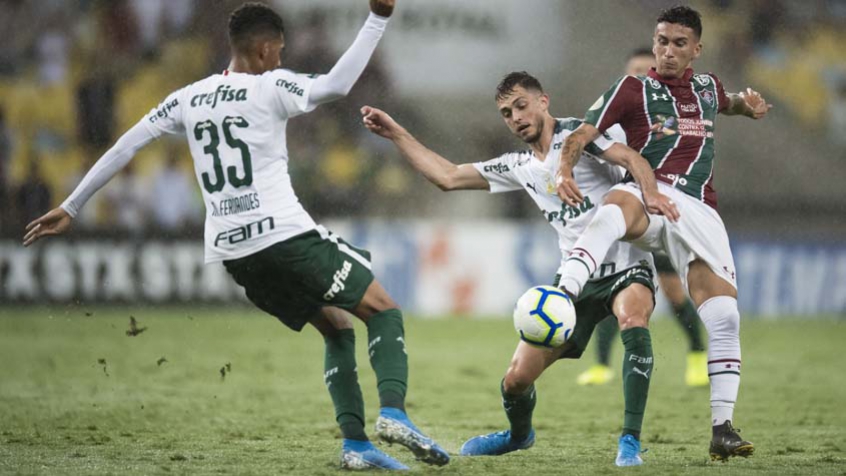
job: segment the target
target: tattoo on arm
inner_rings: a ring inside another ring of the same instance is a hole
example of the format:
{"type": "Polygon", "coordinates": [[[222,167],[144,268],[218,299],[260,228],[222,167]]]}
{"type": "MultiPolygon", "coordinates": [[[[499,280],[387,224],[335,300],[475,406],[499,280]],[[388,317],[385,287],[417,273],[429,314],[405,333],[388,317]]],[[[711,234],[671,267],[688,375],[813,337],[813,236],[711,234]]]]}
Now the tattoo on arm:
{"type": "Polygon", "coordinates": [[[576,130],[566,138],[561,155],[562,162],[566,162],[572,168],[576,165],[584,150],[583,139],[585,135],[584,131],[576,130]]]}

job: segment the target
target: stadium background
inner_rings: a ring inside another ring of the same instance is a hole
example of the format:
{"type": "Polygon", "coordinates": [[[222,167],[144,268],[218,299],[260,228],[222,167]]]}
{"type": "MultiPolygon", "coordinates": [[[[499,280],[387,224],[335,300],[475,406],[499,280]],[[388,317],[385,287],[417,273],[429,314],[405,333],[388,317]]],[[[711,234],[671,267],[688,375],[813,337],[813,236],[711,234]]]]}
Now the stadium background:
{"type": "MultiPolygon", "coordinates": [[[[553,114],[578,117],[620,74],[630,49],[649,45],[654,12],[672,2],[658,0],[588,2],[464,0],[403,0],[374,60],[349,97],[292,121],[288,133],[294,186],[308,211],[375,255],[376,273],[404,306],[419,315],[462,314],[506,315],[520,289],[550,279],[559,261],[554,237],[529,199],[518,193],[492,197],[482,193],[443,194],[410,171],[390,145],[361,128],[357,109],[366,103],[387,109],[431,148],[458,162],[484,160],[521,146],[508,134],[494,108],[492,94],[497,81],[510,70],[527,70],[539,77],[551,96],[553,114]]],[[[125,130],[171,91],[227,66],[225,18],[238,1],[150,0],[24,1],[0,1],[0,30],[6,40],[0,46],[0,229],[0,298],[2,303],[51,302],[231,302],[240,296],[218,265],[202,268],[200,243],[203,208],[186,145],[178,137],[148,146],[121,174],[86,206],[69,240],[51,240],[27,251],[18,245],[24,224],[64,200],[93,162],[125,130]]],[[[846,310],[846,218],[846,165],[846,3],[836,0],[794,1],[747,1],[715,0],[694,2],[704,15],[704,51],[696,69],[717,71],[730,91],[752,86],[776,105],[771,115],[759,122],[728,118],[720,122],[716,179],[721,211],[734,242],[744,312],[760,316],[840,314],[846,310]]],[[[354,37],[364,15],[366,2],[319,0],[273,1],[288,21],[284,66],[303,72],[327,72],[354,37]]]]}
{"type": "MultiPolygon", "coordinates": [[[[123,132],[173,90],[227,66],[225,18],[240,0],[0,0],[0,345],[0,474],[337,474],[338,432],[322,379],[323,349],[313,329],[296,335],[247,303],[220,265],[202,266],[202,204],[187,148],[179,138],[152,143],[86,207],[70,236],[21,247],[24,223],[63,201],[93,161],[123,132]]],[[[560,258],[552,230],[524,194],[442,193],[412,172],[388,143],[369,135],[359,123],[358,107],[366,103],[386,108],[429,146],[457,162],[483,160],[522,146],[509,135],[493,105],[493,88],[507,71],[525,69],[537,75],[550,93],[554,115],[579,117],[618,76],[631,49],[649,45],[656,10],[674,3],[666,0],[401,0],[371,65],[348,97],[290,122],[289,139],[293,184],[307,210],[348,239],[373,251],[375,272],[405,308],[411,377],[408,406],[418,424],[454,455],[467,437],[503,428],[498,386],[516,340],[507,318],[517,296],[529,285],[548,282],[560,258]]],[[[703,12],[705,49],[696,69],[716,71],[731,92],[750,86],[762,92],[776,107],[763,122],[724,117],[719,124],[716,185],[736,256],[743,314],[744,373],[736,423],[757,446],[755,457],[718,465],[708,463],[708,389],[684,386],[685,341],[662,303],[651,329],[657,359],[644,430],[646,474],[842,474],[846,459],[846,376],[840,363],[846,320],[846,197],[846,4],[841,0],[704,0],[691,3],[703,12]]],[[[537,444],[531,451],[489,459],[457,458],[441,472],[452,474],[610,474],[623,407],[619,379],[604,387],[578,387],[574,378],[594,362],[592,348],[581,361],[557,365],[538,382],[537,444]]],[[[287,20],[286,66],[305,72],[327,72],[352,40],[366,15],[366,0],[274,0],[287,20]]],[[[359,372],[370,426],[379,406],[359,324],[359,372]]],[[[384,449],[413,467],[421,466],[395,447],[384,449]]],[[[611,365],[619,367],[617,347],[611,365]]]]}

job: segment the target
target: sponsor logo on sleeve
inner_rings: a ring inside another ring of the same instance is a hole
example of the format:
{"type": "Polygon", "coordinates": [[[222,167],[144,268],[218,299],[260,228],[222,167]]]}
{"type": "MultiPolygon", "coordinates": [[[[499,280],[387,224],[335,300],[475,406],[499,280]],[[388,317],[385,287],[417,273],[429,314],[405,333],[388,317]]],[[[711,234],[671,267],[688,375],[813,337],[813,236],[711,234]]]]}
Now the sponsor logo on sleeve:
{"type": "Polygon", "coordinates": [[[500,163],[494,163],[496,164],[491,164],[483,166],[483,171],[487,173],[494,173],[503,174],[508,172],[511,170],[508,165],[500,163]]]}
{"type": "Polygon", "coordinates": [[[279,79],[275,82],[276,86],[286,90],[290,93],[298,96],[302,97],[304,93],[304,89],[299,86],[297,82],[288,81],[283,79],[279,79]]]}
{"type": "Polygon", "coordinates": [[[173,99],[171,102],[165,103],[160,104],[156,111],[152,114],[148,118],[151,123],[155,123],[160,119],[168,118],[171,114],[171,111],[179,104],[177,99],[173,99]]]}

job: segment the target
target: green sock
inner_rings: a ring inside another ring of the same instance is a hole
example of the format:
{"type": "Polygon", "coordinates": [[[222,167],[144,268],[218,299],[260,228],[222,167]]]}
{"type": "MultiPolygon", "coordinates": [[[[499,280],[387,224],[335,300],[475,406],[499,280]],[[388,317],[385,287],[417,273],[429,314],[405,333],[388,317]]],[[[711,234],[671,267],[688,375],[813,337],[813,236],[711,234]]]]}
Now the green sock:
{"type": "Polygon", "coordinates": [[[325,346],[325,368],[324,379],[333,402],[337,421],[340,426],[344,438],[367,441],[368,439],[364,430],[364,403],[357,377],[357,371],[355,357],[355,335],[353,329],[342,329],[332,335],[324,336],[325,346]]]}
{"type": "Polygon", "coordinates": [[[678,307],[674,307],[674,313],[679,323],[685,332],[688,338],[691,352],[700,352],[706,350],[702,338],[702,334],[699,315],[690,299],[686,299],[684,304],[678,307]]]}
{"type": "Polygon", "coordinates": [[[648,396],[649,385],[653,367],[653,354],[649,329],[644,328],[633,328],[625,330],[621,333],[625,351],[623,365],[623,387],[625,406],[625,414],[623,428],[623,435],[630,434],[639,439],[643,418],[648,396]]]}
{"type": "Polygon", "coordinates": [[[617,332],[618,326],[617,320],[614,316],[610,316],[600,321],[595,330],[597,341],[598,362],[603,365],[609,366],[610,362],[610,357],[612,344],[617,332]]]}
{"type": "Polygon", "coordinates": [[[374,315],[367,321],[368,333],[368,349],[371,365],[377,377],[377,386],[381,407],[390,407],[405,410],[404,404],[407,389],[408,373],[407,355],[405,345],[402,312],[398,309],[391,309],[374,315]]]}
{"type": "Polygon", "coordinates": [[[520,441],[528,437],[532,427],[532,416],[536,403],[536,392],[533,384],[524,393],[517,395],[507,394],[501,382],[501,390],[503,406],[511,426],[511,437],[516,441],[520,441]]]}

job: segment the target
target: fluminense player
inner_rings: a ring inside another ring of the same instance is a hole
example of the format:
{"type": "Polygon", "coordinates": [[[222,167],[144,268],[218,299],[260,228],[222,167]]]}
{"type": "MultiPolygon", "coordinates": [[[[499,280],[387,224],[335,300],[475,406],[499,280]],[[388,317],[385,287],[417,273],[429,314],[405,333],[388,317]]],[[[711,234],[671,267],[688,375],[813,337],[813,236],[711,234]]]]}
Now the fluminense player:
{"type": "MultiPolygon", "coordinates": [[[[686,335],[689,345],[686,364],[685,381],[688,386],[708,386],[707,359],[699,319],[695,307],[688,297],[677,273],[665,253],[654,253],[653,256],[660,289],[670,303],[676,320],[686,335]]],[[[597,363],[577,377],[577,382],[581,385],[602,385],[607,383],[614,377],[610,365],[611,349],[618,327],[614,319],[608,318],[597,324],[596,333],[597,363]]],[[[630,54],[625,67],[625,75],[646,76],[650,69],[656,66],[655,57],[650,48],[636,49],[630,54]]]]}
{"type": "Polygon", "coordinates": [[[583,197],[572,171],[584,148],[612,126],[619,124],[624,129],[629,146],[646,158],[654,170],[661,192],[671,197],[681,217],[676,223],[650,213],[643,207],[653,199],[635,183],[620,184],[613,189],[576,245],[583,255],[571,254],[565,263],[561,284],[574,297],[585,291],[590,277],[617,240],[628,240],[646,249],[666,252],[683,279],[709,336],[708,349],[712,435],[709,452],[712,458],[724,461],[733,456],[750,456],[754,449],[753,444],[742,439],[732,424],[734,408],[739,388],[741,356],[735,267],[725,227],[718,213],[713,181],[715,150],[714,134],[717,114],[743,115],[756,119],[764,118],[770,107],[760,95],[748,88],[746,93],[728,94],[715,74],[695,74],[690,65],[702,53],[700,13],[688,7],[678,6],[660,12],[654,33],[653,46],[657,67],[644,76],[624,76],[596,101],[586,115],[585,123],[565,140],[557,179],[559,196],[572,207],[583,203],[583,197]]]}
{"type": "Polygon", "coordinates": [[[381,439],[404,445],[426,463],[444,465],[450,456],[414,426],[404,411],[408,371],[402,312],[371,273],[370,254],[353,246],[316,223],[303,209],[293,190],[288,172],[286,129],[288,119],[311,111],[321,104],[344,97],[364,70],[384,31],[396,0],[370,0],[371,13],[352,45],[326,76],[304,75],[281,69],[280,53],[285,43],[283,21],[271,8],[259,3],[246,3],[233,12],[228,22],[232,59],[227,69],[172,93],[129,131],[96,163],[63,205],[29,224],[23,243],[28,246],[41,237],[64,233],[87,200],[129,162],[140,148],[164,134],[186,135],[206,206],[205,259],[207,263],[221,262],[256,306],[278,318],[283,324],[298,332],[309,322],[322,334],[325,342],[325,379],[343,437],[341,466],[346,469],[409,469],[375,447],[364,431],[364,405],[357,377],[354,330],[350,312],[367,325],[370,361],[376,375],[381,407],[375,430],[381,439]]]}
{"type": "MultiPolygon", "coordinates": [[[[645,187],[657,187],[647,164],[637,154],[602,135],[588,146],[575,170],[576,179],[585,191],[585,200],[576,206],[565,204],[557,197],[554,179],[558,167],[559,151],[565,138],[583,122],[575,118],[556,119],[549,112],[549,99],[538,80],[524,71],[508,74],[497,87],[496,104],[509,130],[529,146],[528,150],[506,154],[485,162],[457,165],[427,148],[383,111],[368,106],[362,109],[364,125],[371,131],[392,141],[411,165],[425,177],[444,191],[461,190],[484,190],[496,193],[523,190],[529,194],[558,234],[562,258],[572,251],[576,240],[595,213],[604,195],[623,178],[621,168],[609,162],[625,165],[638,178],[644,178],[645,187]]],[[[654,287],[651,255],[624,243],[617,243],[600,264],[575,304],[578,318],[573,334],[563,346],[551,350],[535,347],[520,341],[500,387],[504,409],[511,429],[470,439],[462,445],[461,455],[498,455],[531,447],[536,439],[531,419],[537,398],[534,383],[548,366],[563,358],[579,358],[587,345],[596,323],[610,315],[615,315],[621,329],[625,350],[622,375],[624,384],[625,413],[616,462],[620,467],[642,464],[638,444],[653,366],[653,356],[648,321],[654,306],[654,287]]],[[[665,203],[662,210],[671,211],[665,203]]]]}

